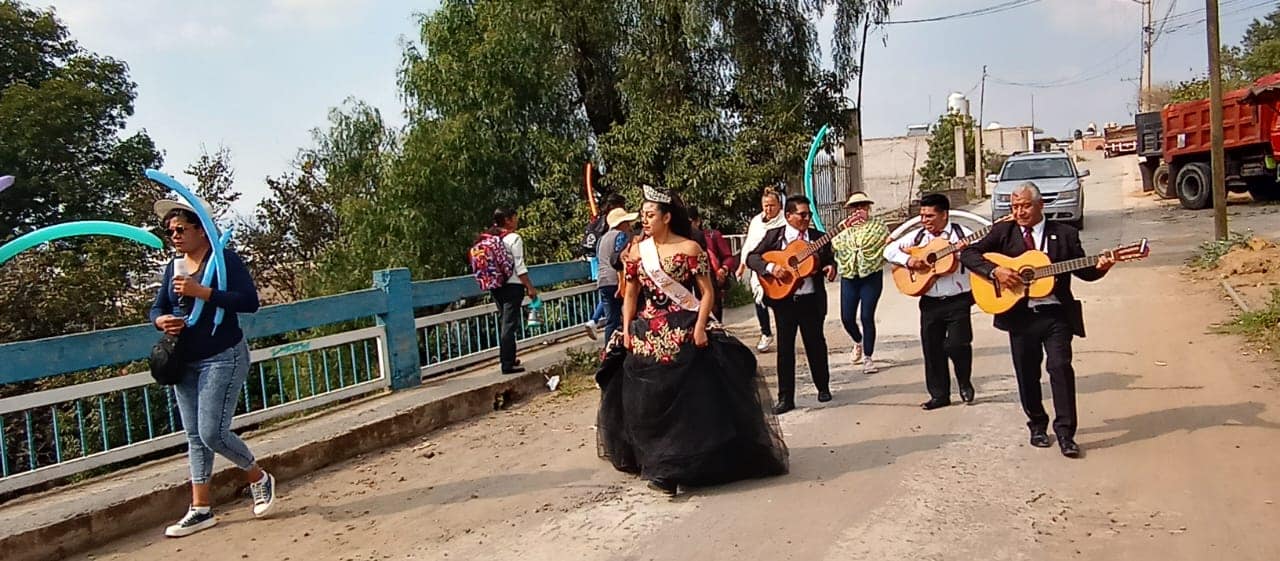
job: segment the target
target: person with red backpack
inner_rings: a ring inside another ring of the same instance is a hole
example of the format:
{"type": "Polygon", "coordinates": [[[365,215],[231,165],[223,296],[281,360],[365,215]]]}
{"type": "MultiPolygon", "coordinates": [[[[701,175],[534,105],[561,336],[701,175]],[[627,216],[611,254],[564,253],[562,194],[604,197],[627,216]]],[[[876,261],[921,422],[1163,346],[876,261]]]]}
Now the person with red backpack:
{"type": "Polygon", "coordinates": [[[489,291],[500,315],[499,331],[500,362],[502,374],[516,374],[524,371],[516,357],[516,342],[521,320],[521,308],[524,297],[534,298],[539,293],[530,280],[524,258],[524,246],[522,237],[516,231],[519,226],[519,217],[515,210],[507,208],[494,209],[492,225],[480,235],[470,251],[470,262],[473,274],[481,288],[489,291]]]}

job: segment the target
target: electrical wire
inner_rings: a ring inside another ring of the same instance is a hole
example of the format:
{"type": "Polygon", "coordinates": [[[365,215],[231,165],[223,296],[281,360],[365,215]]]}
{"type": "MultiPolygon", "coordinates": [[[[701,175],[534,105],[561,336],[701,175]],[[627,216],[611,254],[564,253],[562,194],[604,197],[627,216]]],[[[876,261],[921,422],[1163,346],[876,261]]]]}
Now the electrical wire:
{"type": "Polygon", "coordinates": [[[910,20],[888,21],[884,22],[883,25],[900,25],[926,23],[970,18],[994,14],[1037,3],[1043,0],[1010,0],[1002,3],[986,7],[948,15],[910,20]]]}
{"type": "MultiPolygon", "coordinates": [[[[1253,4],[1242,6],[1234,10],[1220,11],[1219,18],[1221,19],[1227,16],[1240,14],[1247,11],[1266,6],[1276,6],[1275,0],[1268,0],[1253,4]]],[[[1176,25],[1169,27],[1165,30],[1165,34],[1173,34],[1190,29],[1205,23],[1208,18],[1203,15],[1197,19],[1192,21],[1183,21],[1176,25]]],[[[1201,9],[1196,11],[1202,12],[1205,10],[1201,9]]],[[[1185,14],[1190,14],[1193,12],[1185,12],[1185,14]]]]}
{"type": "Polygon", "coordinates": [[[1089,66],[1090,70],[1084,70],[1072,76],[1046,81],[1019,81],[1000,78],[988,74],[988,79],[996,83],[1009,86],[1041,89],[1046,88],[1057,88],[1078,85],[1094,81],[1106,77],[1132,61],[1125,54],[1138,44],[1136,39],[1128,42],[1119,50],[1089,66]],[[1107,65],[1108,60],[1111,64],[1107,65]]]}

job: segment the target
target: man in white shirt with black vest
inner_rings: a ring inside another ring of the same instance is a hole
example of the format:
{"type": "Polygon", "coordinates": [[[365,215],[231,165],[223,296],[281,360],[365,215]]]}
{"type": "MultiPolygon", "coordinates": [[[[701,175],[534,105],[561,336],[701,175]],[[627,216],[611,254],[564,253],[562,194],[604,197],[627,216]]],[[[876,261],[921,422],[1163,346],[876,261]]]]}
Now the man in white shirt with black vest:
{"type": "MultiPolygon", "coordinates": [[[[930,399],[921,404],[923,410],[932,410],[950,405],[950,376],[948,359],[953,366],[961,400],[968,404],[973,402],[975,394],[971,379],[972,371],[972,343],[973,335],[970,310],[974,302],[967,270],[961,266],[951,273],[937,278],[919,301],[922,346],[926,386],[930,399]]],[[[949,243],[960,244],[972,231],[949,220],[949,198],[935,192],[921,198],[919,214],[923,227],[886,247],[884,257],[889,262],[918,271],[928,271],[931,265],[908,254],[906,249],[924,245],[937,238],[945,238],[949,243]]]]}

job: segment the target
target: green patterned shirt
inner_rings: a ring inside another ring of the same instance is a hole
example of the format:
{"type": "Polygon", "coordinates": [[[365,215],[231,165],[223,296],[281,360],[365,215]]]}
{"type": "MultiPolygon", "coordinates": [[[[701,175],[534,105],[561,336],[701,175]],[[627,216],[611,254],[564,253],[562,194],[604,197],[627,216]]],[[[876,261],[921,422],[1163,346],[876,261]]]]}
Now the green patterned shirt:
{"type": "Polygon", "coordinates": [[[887,227],[880,218],[871,218],[866,223],[848,228],[836,236],[832,242],[839,271],[843,278],[862,278],[881,272],[883,264],[883,252],[887,244],[889,232],[887,227]]]}

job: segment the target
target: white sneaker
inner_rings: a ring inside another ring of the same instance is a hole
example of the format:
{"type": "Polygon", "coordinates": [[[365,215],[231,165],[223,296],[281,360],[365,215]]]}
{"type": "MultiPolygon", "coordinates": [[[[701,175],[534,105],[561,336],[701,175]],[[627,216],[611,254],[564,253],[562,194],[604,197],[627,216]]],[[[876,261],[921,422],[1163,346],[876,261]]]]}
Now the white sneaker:
{"type": "Polygon", "coordinates": [[[871,356],[865,356],[863,360],[863,371],[865,374],[869,374],[878,372],[878,368],[876,367],[874,362],[871,356]]]}
{"type": "Polygon", "coordinates": [[[597,327],[596,323],[590,320],[581,325],[585,332],[587,336],[593,340],[597,340],[598,338],[596,331],[597,327]]]}
{"type": "Polygon", "coordinates": [[[258,482],[250,484],[250,491],[254,501],[253,511],[255,516],[261,517],[266,515],[270,511],[274,504],[275,496],[275,484],[274,477],[264,471],[264,477],[258,482]]]}
{"type": "Polygon", "coordinates": [[[210,509],[206,509],[203,513],[192,507],[182,519],[176,523],[167,527],[164,534],[169,537],[184,537],[212,527],[218,522],[210,509]]]}
{"type": "Polygon", "coordinates": [[[861,343],[855,343],[852,352],[852,363],[857,364],[858,362],[863,360],[863,347],[861,343]]]}
{"type": "Polygon", "coordinates": [[[762,335],[756,347],[757,350],[761,352],[767,351],[772,342],[772,337],[762,335]]]}

